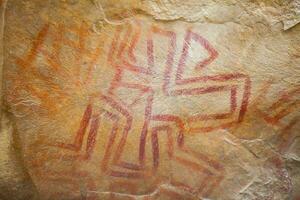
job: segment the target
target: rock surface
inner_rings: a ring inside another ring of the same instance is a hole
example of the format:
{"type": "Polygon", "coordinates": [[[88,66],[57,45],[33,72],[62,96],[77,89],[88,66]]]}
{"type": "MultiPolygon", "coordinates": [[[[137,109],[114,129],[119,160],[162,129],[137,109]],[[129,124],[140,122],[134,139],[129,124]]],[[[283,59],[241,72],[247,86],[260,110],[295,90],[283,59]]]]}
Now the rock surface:
{"type": "Polygon", "coordinates": [[[30,199],[53,200],[58,199],[117,200],[134,199],[143,200],[166,199],[277,200],[299,200],[300,196],[300,28],[300,2],[282,0],[244,1],[232,0],[221,1],[211,0],[53,0],[49,1],[35,0],[1,0],[1,52],[2,98],[0,146],[0,199],[30,199]]]}

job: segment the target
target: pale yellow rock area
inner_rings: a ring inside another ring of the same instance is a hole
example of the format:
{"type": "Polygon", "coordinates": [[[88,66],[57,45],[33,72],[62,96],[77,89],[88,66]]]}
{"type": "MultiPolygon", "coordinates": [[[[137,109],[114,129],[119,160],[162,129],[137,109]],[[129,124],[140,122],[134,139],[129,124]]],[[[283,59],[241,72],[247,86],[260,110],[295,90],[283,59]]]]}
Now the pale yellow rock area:
{"type": "Polygon", "coordinates": [[[0,23],[1,126],[0,131],[0,200],[186,200],[300,200],[300,0],[84,0],[1,0],[0,23]]]}

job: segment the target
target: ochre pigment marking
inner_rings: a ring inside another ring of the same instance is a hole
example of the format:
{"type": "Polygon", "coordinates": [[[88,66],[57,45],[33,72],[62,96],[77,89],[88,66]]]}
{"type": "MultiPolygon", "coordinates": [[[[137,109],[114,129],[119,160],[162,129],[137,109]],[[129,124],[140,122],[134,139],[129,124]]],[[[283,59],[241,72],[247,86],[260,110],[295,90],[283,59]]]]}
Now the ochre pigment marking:
{"type": "MultiPolygon", "coordinates": [[[[158,133],[165,132],[167,138],[166,142],[167,154],[171,160],[192,171],[200,177],[204,178],[199,184],[202,188],[194,188],[186,186],[191,191],[196,191],[203,196],[208,196],[221,182],[224,177],[224,167],[217,161],[191,149],[184,142],[185,133],[202,133],[230,127],[242,121],[247,110],[251,88],[251,81],[248,75],[237,73],[218,74],[208,76],[184,77],[187,61],[190,57],[189,52],[193,41],[202,46],[209,54],[208,58],[198,61],[194,68],[199,71],[209,66],[218,56],[217,50],[203,37],[189,29],[186,30],[178,66],[175,65],[177,34],[173,31],[163,29],[157,26],[150,26],[146,35],[146,45],[145,52],[147,59],[147,66],[137,66],[136,48],[142,39],[141,22],[137,20],[126,27],[122,26],[117,27],[109,49],[107,60],[114,71],[114,76],[107,91],[99,91],[87,105],[76,133],[72,142],[58,142],[52,146],[75,152],[73,158],[88,162],[96,152],[95,147],[101,124],[104,120],[108,120],[113,124],[106,142],[104,154],[99,169],[109,176],[128,179],[146,179],[158,170],[160,163],[160,150],[158,133]],[[153,112],[157,90],[150,82],[154,75],[159,76],[162,80],[160,88],[165,97],[177,99],[182,97],[193,96],[201,98],[201,95],[225,92],[230,93],[229,100],[230,111],[225,113],[201,114],[183,118],[172,113],[157,113],[153,112]],[[138,153],[137,163],[129,162],[122,159],[128,135],[132,132],[135,115],[130,108],[140,105],[141,100],[146,98],[143,114],[144,119],[139,138],[139,144],[135,146],[138,153]],[[155,50],[154,36],[160,40],[167,40],[167,57],[162,66],[163,74],[157,71],[159,63],[155,63],[155,50]],[[122,88],[130,91],[135,90],[141,93],[131,102],[120,98],[116,91],[122,88]],[[145,164],[146,156],[146,143],[149,136],[152,144],[152,169],[148,169],[145,164]],[[124,72],[132,73],[136,76],[146,77],[144,83],[127,80],[124,76],[124,72]],[[205,121],[216,121],[220,124],[212,126],[206,126],[194,127],[191,122],[205,121]],[[107,108],[97,108],[95,102],[99,102],[107,108]],[[240,102],[237,97],[239,92],[243,95],[240,102]],[[120,119],[125,119],[125,125],[121,126],[120,119]],[[83,142],[86,142],[86,149],[83,150],[83,142]],[[202,86],[209,82],[211,86],[202,86]],[[120,140],[116,139],[120,133],[120,140]],[[114,152],[112,146],[116,147],[114,152]],[[236,120],[233,115],[237,115],[236,120]],[[228,119],[232,121],[222,121],[228,119]],[[164,124],[158,126],[157,123],[164,124]]],[[[44,55],[52,68],[57,71],[61,67],[60,55],[63,44],[76,49],[75,63],[80,64],[80,59],[83,55],[90,58],[87,78],[80,85],[84,87],[92,77],[92,66],[95,65],[101,53],[101,41],[92,53],[85,45],[88,38],[86,23],[81,26],[70,31],[78,36],[78,41],[73,41],[64,37],[65,28],[61,25],[56,29],[60,33],[53,36],[53,54],[40,49],[50,26],[45,26],[39,34],[35,43],[24,61],[16,60],[20,66],[30,66],[39,51],[44,55]]],[[[78,78],[81,69],[77,67],[74,73],[78,78]]],[[[184,184],[178,182],[178,186],[184,184]]]]}

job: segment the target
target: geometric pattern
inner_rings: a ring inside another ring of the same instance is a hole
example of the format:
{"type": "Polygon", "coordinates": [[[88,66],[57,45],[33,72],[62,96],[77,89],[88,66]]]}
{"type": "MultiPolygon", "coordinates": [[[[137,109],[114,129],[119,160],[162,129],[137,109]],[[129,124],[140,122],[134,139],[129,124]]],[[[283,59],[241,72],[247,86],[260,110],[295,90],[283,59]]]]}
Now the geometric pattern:
{"type": "MultiPolygon", "coordinates": [[[[130,179],[146,179],[156,174],[160,166],[160,155],[161,147],[159,143],[160,138],[166,137],[166,148],[169,159],[190,170],[198,176],[203,177],[200,182],[193,186],[187,185],[183,182],[173,181],[173,186],[197,193],[202,196],[208,196],[221,182],[224,177],[225,170],[221,163],[203,154],[196,151],[185,144],[185,137],[189,134],[199,134],[229,127],[242,121],[247,110],[251,87],[251,81],[247,75],[240,73],[230,73],[206,75],[204,71],[218,58],[218,51],[204,38],[190,28],[186,30],[182,43],[182,50],[178,52],[178,36],[174,31],[166,30],[155,25],[147,26],[145,32],[143,21],[135,20],[125,27],[117,26],[107,57],[107,62],[115,73],[107,91],[94,94],[84,112],[78,129],[72,142],[58,142],[52,146],[70,151],[70,158],[88,162],[96,152],[94,150],[97,139],[101,134],[99,127],[103,121],[108,121],[112,124],[102,160],[99,169],[109,176],[130,179]],[[228,110],[211,113],[205,113],[205,109],[193,108],[194,113],[189,116],[189,110],[183,102],[193,98],[195,102],[202,101],[209,103],[209,98],[217,97],[228,101],[228,110]],[[128,138],[135,127],[135,121],[142,121],[142,126],[138,134],[139,142],[136,146],[137,157],[135,162],[129,161],[123,158],[128,138]],[[165,104],[160,101],[173,102],[178,102],[176,107],[188,110],[184,116],[173,112],[175,109],[159,109],[165,104]],[[203,50],[200,54],[208,55],[195,63],[191,61],[194,46],[203,50]],[[149,169],[146,162],[147,141],[151,141],[152,163],[149,169]],[[122,94],[130,94],[131,98],[123,98],[122,94]],[[164,44],[164,48],[159,48],[159,44],[164,44]],[[86,149],[82,149],[85,142],[86,149]]],[[[64,44],[72,48],[80,48],[80,55],[89,55],[91,62],[84,84],[87,84],[92,74],[92,67],[96,62],[100,52],[99,48],[93,53],[84,48],[83,40],[79,34],[79,42],[63,39],[64,44]]],[[[49,52],[42,51],[38,45],[33,45],[31,52],[41,52],[54,67],[59,67],[53,63],[49,52]]],[[[45,38],[50,26],[45,26],[40,33],[38,40],[45,38]]],[[[21,65],[32,65],[33,57],[25,64],[20,58],[17,62],[21,65]]]]}

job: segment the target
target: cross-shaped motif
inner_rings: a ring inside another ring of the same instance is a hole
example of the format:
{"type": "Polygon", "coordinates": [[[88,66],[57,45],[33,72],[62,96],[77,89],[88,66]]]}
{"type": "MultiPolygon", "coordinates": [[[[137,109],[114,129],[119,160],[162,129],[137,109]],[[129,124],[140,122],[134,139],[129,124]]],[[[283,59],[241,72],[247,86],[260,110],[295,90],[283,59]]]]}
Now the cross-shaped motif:
{"type": "MultiPolygon", "coordinates": [[[[156,26],[149,26],[144,52],[148,55],[143,59],[147,61],[146,65],[139,65],[135,52],[139,42],[143,42],[141,38],[141,21],[135,21],[126,28],[122,27],[117,28],[109,51],[108,62],[115,70],[115,74],[106,95],[100,95],[98,99],[115,111],[125,118],[126,124],[122,131],[122,135],[117,147],[117,151],[113,153],[112,148],[116,138],[118,123],[120,117],[104,109],[101,115],[114,121],[114,125],[107,144],[105,153],[102,163],[102,169],[112,176],[132,178],[144,178],[150,175],[145,166],[145,150],[147,137],[151,134],[153,161],[152,173],[156,171],[159,165],[159,157],[158,134],[162,132],[166,132],[168,154],[171,159],[210,178],[211,183],[207,183],[204,179],[198,191],[206,195],[219,184],[223,177],[223,167],[217,162],[202,154],[198,153],[184,145],[184,134],[190,133],[209,132],[217,129],[230,127],[235,123],[241,122],[246,111],[250,93],[250,80],[248,76],[240,73],[224,74],[205,76],[185,77],[186,63],[188,59],[192,42],[202,46],[208,53],[208,57],[196,63],[195,69],[199,71],[205,68],[217,58],[218,53],[207,40],[191,30],[187,29],[177,67],[174,63],[176,52],[176,33],[162,29],[156,26]],[[163,94],[165,99],[177,99],[184,97],[200,97],[206,94],[220,93],[221,92],[229,92],[229,111],[224,113],[200,114],[189,116],[184,119],[179,115],[168,112],[155,113],[158,109],[154,110],[155,105],[159,105],[158,101],[163,99],[156,99],[156,94],[163,94]],[[133,108],[144,98],[146,99],[144,110],[144,124],[140,132],[140,142],[138,146],[138,163],[127,162],[122,159],[128,135],[131,131],[134,118],[133,108]],[[156,63],[155,45],[154,36],[159,36],[159,40],[163,41],[167,53],[165,62],[156,63]],[[198,127],[193,126],[202,121],[220,121],[219,125],[198,127]],[[139,77],[138,81],[126,78],[126,73],[139,77]],[[117,95],[119,90],[124,90],[128,98],[117,95]],[[131,99],[129,97],[133,91],[138,91],[138,95],[131,99]],[[112,168],[108,168],[108,163],[112,156],[112,168]],[[161,80],[160,84],[153,83],[153,80],[161,80]],[[240,91],[240,99],[237,98],[240,91]],[[157,121],[160,125],[155,125],[157,121]]],[[[91,128],[88,137],[85,158],[90,158],[95,142],[96,134],[99,123],[100,115],[92,117],[93,105],[88,105],[73,145],[62,144],[58,145],[65,148],[76,147],[76,151],[80,149],[85,130],[91,119],[91,128]]]]}
{"type": "MultiPolygon", "coordinates": [[[[186,30],[181,51],[178,55],[177,33],[152,25],[146,26],[147,33],[143,35],[142,22],[135,20],[125,27],[121,26],[117,27],[108,54],[108,64],[116,71],[107,92],[100,92],[93,96],[87,106],[74,139],[72,143],[59,142],[51,145],[78,153],[69,156],[74,159],[87,160],[91,159],[94,151],[100,126],[102,121],[109,121],[112,125],[111,131],[106,141],[104,153],[101,164],[101,170],[110,176],[123,178],[146,179],[156,173],[160,165],[160,155],[159,138],[162,133],[166,133],[166,141],[167,153],[170,159],[197,174],[201,179],[198,184],[190,186],[182,182],[173,180],[172,184],[190,191],[206,196],[210,194],[214,188],[218,186],[224,177],[224,167],[218,162],[211,158],[188,147],[184,142],[185,135],[207,132],[230,127],[242,121],[246,111],[249,99],[251,82],[247,75],[240,73],[231,73],[210,75],[186,76],[191,70],[191,66],[187,64],[191,56],[193,45],[199,45],[209,56],[200,60],[192,68],[193,74],[201,72],[218,57],[218,53],[207,40],[190,29],[186,30]],[[222,100],[225,93],[228,97],[229,105],[227,112],[222,111],[213,113],[201,113],[204,111],[187,107],[192,101],[183,102],[194,97],[198,102],[207,94],[208,98],[221,94],[222,100]],[[152,156],[152,166],[149,170],[146,161],[146,146],[147,140],[151,140],[152,156]],[[139,137],[139,144],[136,144],[136,152],[132,149],[126,149],[128,138],[134,134],[135,138],[139,137]],[[128,154],[137,153],[137,158],[136,162],[124,160],[123,156],[126,150],[128,154]],[[136,120],[143,123],[138,135],[132,132],[135,127],[136,120]],[[83,147],[84,139],[88,129],[85,151],[83,147]],[[164,48],[157,49],[157,44],[163,44],[164,48]],[[137,54],[137,49],[140,54],[144,54],[141,59],[137,54]],[[171,102],[168,106],[160,101],[171,102]],[[139,114],[134,110],[138,108],[139,114]],[[121,97],[125,92],[125,98],[121,97]]],[[[37,46],[31,51],[35,53],[39,50],[45,55],[53,68],[58,68],[53,63],[58,56],[59,52],[55,52],[51,55],[37,46]]],[[[63,39],[64,44],[73,48],[77,48],[86,53],[84,42],[79,34],[79,43],[63,39]]],[[[91,60],[91,67],[96,61],[101,48],[97,48],[95,53],[87,52],[91,60]]],[[[89,69],[86,79],[81,84],[87,84],[91,75],[91,69],[89,69]]],[[[44,28],[40,33],[41,37],[45,37],[48,28],[44,28]]],[[[63,36],[57,36],[58,40],[63,36]]]]}

